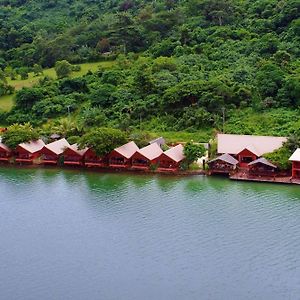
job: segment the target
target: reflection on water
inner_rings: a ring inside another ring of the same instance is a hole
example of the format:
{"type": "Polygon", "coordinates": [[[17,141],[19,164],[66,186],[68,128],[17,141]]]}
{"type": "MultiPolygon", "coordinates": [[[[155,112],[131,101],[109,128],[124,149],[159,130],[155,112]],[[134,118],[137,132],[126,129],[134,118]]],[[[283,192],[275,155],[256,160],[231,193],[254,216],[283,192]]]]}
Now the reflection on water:
{"type": "Polygon", "coordinates": [[[297,299],[300,293],[300,198],[299,187],[295,186],[233,182],[220,178],[210,178],[199,176],[184,178],[150,175],[112,174],[82,171],[46,169],[24,169],[2,168],[0,172],[0,299],[183,299],[297,299]]]}

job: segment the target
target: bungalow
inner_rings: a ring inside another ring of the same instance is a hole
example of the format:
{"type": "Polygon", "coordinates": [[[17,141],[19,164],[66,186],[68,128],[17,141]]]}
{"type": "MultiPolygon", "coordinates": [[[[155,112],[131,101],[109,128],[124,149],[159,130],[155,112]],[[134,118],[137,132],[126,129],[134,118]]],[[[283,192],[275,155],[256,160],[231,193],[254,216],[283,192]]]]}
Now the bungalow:
{"type": "Polygon", "coordinates": [[[68,165],[79,166],[84,164],[84,157],[86,153],[88,150],[88,148],[83,149],[79,149],[77,144],[74,144],[70,146],[66,147],[63,153],[64,161],[64,165],[68,165]]]}
{"type": "Polygon", "coordinates": [[[4,144],[0,142],[0,161],[3,162],[8,162],[11,157],[12,153],[11,149],[9,148],[4,144]]]}
{"type": "Polygon", "coordinates": [[[29,163],[29,164],[33,163],[33,160],[39,157],[41,149],[45,146],[45,143],[40,138],[39,140],[33,141],[26,143],[22,143],[17,146],[15,152],[15,161],[19,163],[29,163]]]}
{"type": "Polygon", "coordinates": [[[124,145],[113,150],[108,156],[108,161],[109,167],[114,168],[126,168],[130,167],[131,161],[132,156],[139,150],[138,146],[132,141],[124,145]]]}
{"type": "Polygon", "coordinates": [[[140,169],[144,170],[149,169],[150,166],[158,163],[159,158],[163,152],[163,151],[157,143],[153,143],[141,149],[136,151],[134,155],[132,157],[132,168],[135,169],[140,169]]]}
{"type": "Polygon", "coordinates": [[[295,150],[295,151],[289,159],[292,163],[292,178],[296,179],[300,179],[300,148],[299,148],[295,150]]]}
{"type": "Polygon", "coordinates": [[[67,140],[63,138],[57,141],[51,143],[44,146],[40,152],[42,157],[42,163],[45,164],[50,164],[54,165],[58,163],[59,158],[61,157],[63,153],[66,148],[70,147],[70,145],[67,141],[67,140]]]}
{"type": "Polygon", "coordinates": [[[273,176],[276,174],[277,166],[276,166],[263,157],[262,157],[255,160],[248,164],[249,169],[249,173],[250,175],[261,176],[273,176]]]}
{"type": "Polygon", "coordinates": [[[210,172],[210,174],[228,174],[234,171],[237,167],[239,163],[239,161],[229,154],[226,153],[216,158],[209,161],[208,164],[210,172]]]}
{"type": "Polygon", "coordinates": [[[180,164],[184,159],[185,157],[183,152],[184,148],[183,145],[179,144],[178,145],[167,150],[163,153],[161,155],[159,158],[159,163],[158,170],[161,171],[174,171],[174,172],[178,170],[180,166],[180,164]]]}
{"type": "Polygon", "coordinates": [[[257,159],[263,155],[274,151],[280,148],[287,139],[286,137],[259,136],[242,135],[228,134],[218,134],[217,138],[218,142],[218,153],[223,154],[227,153],[235,157],[239,162],[240,167],[244,168],[248,168],[248,164],[253,161],[257,159]]]}
{"type": "Polygon", "coordinates": [[[89,148],[85,153],[84,158],[84,165],[88,167],[103,167],[107,164],[105,158],[97,155],[93,149],[89,148]]]}

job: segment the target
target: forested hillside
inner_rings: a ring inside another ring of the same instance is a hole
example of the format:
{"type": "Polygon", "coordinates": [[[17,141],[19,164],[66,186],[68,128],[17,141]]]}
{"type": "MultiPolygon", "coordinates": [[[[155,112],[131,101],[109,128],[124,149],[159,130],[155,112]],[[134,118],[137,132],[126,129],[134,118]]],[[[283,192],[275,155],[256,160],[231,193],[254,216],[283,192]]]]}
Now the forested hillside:
{"type": "Polygon", "coordinates": [[[77,124],[76,135],[94,126],[101,126],[163,131],[189,131],[223,129],[223,117],[226,121],[225,130],[230,132],[287,135],[300,128],[299,104],[300,100],[300,0],[200,0],[126,1],[74,0],[0,0],[0,81],[0,95],[13,93],[6,78],[21,76],[31,71],[39,73],[42,68],[52,67],[59,61],[66,60],[73,64],[103,60],[115,60],[111,68],[98,70],[77,78],[63,78],[56,80],[46,77],[36,86],[18,91],[15,106],[11,112],[1,114],[0,124],[31,122],[35,125],[52,122],[70,114],[73,123],[77,124]]]}

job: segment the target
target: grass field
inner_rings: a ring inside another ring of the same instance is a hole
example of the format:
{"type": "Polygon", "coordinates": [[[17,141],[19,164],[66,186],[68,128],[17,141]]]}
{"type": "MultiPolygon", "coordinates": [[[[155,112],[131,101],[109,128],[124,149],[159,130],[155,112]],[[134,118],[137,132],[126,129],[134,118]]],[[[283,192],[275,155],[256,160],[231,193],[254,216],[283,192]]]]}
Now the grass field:
{"type": "Polygon", "coordinates": [[[7,95],[0,97],[0,110],[5,111],[5,112],[10,111],[14,104],[14,95],[7,95]]]}
{"type": "MultiPolygon", "coordinates": [[[[45,76],[48,76],[56,80],[56,74],[54,68],[53,68],[43,70],[43,75],[38,76],[34,76],[34,73],[29,73],[28,79],[23,80],[19,79],[15,80],[11,80],[10,78],[6,78],[9,85],[13,86],[16,90],[20,90],[24,87],[30,87],[36,84],[39,80],[45,76]]],[[[89,63],[79,64],[81,70],[77,72],[72,72],[71,77],[79,77],[86,74],[89,70],[93,72],[97,71],[99,67],[104,68],[111,68],[115,61],[106,61],[102,62],[89,63]]],[[[0,97],[0,110],[9,111],[13,107],[14,103],[14,95],[8,95],[0,97]]]]}
{"type": "Polygon", "coordinates": [[[194,132],[188,132],[180,131],[176,132],[172,131],[164,132],[149,132],[150,135],[154,138],[160,137],[161,136],[165,138],[168,143],[187,142],[191,141],[195,142],[204,143],[209,141],[212,136],[212,129],[204,129],[194,132]]]}

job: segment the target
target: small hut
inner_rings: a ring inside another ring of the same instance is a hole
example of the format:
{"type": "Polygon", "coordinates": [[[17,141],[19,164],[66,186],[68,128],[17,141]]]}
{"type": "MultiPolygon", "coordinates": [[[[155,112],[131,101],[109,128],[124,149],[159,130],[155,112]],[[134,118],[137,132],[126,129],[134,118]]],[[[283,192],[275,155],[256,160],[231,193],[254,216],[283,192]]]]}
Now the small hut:
{"type": "Polygon", "coordinates": [[[108,156],[108,161],[109,167],[114,168],[126,168],[130,167],[131,163],[131,159],[134,154],[139,150],[138,146],[132,141],[124,145],[113,150],[108,156]]]}
{"type": "Polygon", "coordinates": [[[289,159],[292,163],[292,177],[295,179],[300,179],[300,148],[299,148],[295,150],[295,151],[289,159]]]}
{"type": "Polygon", "coordinates": [[[0,142],[0,161],[3,162],[8,162],[12,155],[12,153],[11,149],[4,144],[0,142]]]}
{"type": "Polygon", "coordinates": [[[63,153],[64,161],[64,165],[79,166],[83,165],[84,163],[84,157],[86,153],[88,150],[88,148],[83,149],[79,149],[77,144],[73,144],[65,149],[63,153]]]}
{"type": "Polygon", "coordinates": [[[84,159],[84,165],[87,167],[103,167],[107,165],[107,159],[104,157],[98,156],[95,151],[91,148],[90,148],[85,152],[84,159]]]}
{"type": "Polygon", "coordinates": [[[41,155],[41,152],[40,152],[45,145],[44,141],[40,139],[39,140],[33,141],[26,143],[22,143],[17,146],[15,152],[15,157],[16,162],[29,164],[33,163],[33,160],[37,158],[41,155]]]}
{"type": "Polygon", "coordinates": [[[135,152],[135,153],[132,157],[132,168],[135,169],[145,170],[150,168],[149,167],[152,165],[158,164],[158,160],[161,155],[163,151],[157,143],[153,143],[135,152]]]}
{"type": "Polygon", "coordinates": [[[42,157],[42,163],[45,164],[55,165],[58,164],[59,159],[62,155],[66,148],[70,147],[70,145],[65,138],[59,140],[48,144],[44,146],[40,152],[42,157]]]}
{"type": "Polygon", "coordinates": [[[209,169],[211,174],[215,173],[216,174],[228,174],[234,171],[237,167],[239,163],[239,161],[229,154],[226,153],[208,162],[209,169]]]}
{"type": "Polygon", "coordinates": [[[249,173],[250,175],[259,176],[274,176],[276,172],[277,168],[277,166],[276,166],[263,157],[262,157],[255,160],[248,164],[249,169],[249,173]]]}
{"type": "Polygon", "coordinates": [[[158,170],[161,171],[173,171],[175,172],[179,170],[180,164],[184,159],[185,157],[183,152],[184,148],[183,145],[180,144],[176,146],[169,149],[160,155],[159,159],[159,163],[158,170]]]}

